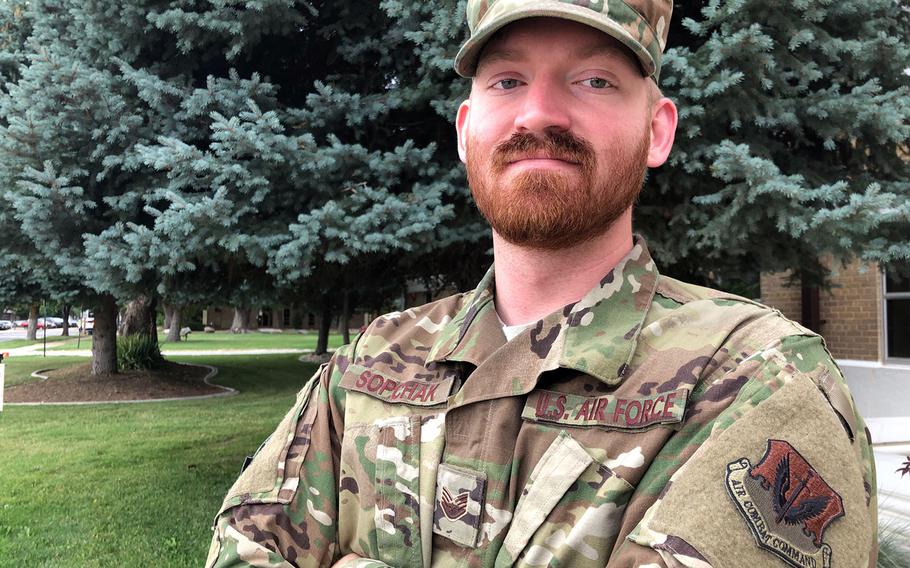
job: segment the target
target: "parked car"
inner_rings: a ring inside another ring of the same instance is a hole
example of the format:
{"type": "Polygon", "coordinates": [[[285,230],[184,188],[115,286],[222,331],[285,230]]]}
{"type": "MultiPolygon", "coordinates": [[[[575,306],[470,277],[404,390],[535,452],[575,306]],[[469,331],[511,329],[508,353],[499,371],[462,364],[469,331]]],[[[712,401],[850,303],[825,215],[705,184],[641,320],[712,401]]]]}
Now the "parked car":
{"type": "Polygon", "coordinates": [[[14,323],[8,320],[0,320],[0,330],[8,330],[13,328],[14,327],[14,323]]]}
{"type": "Polygon", "coordinates": [[[19,328],[27,328],[30,321],[26,320],[16,320],[14,323],[15,326],[19,328]]]}
{"type": "Polygon", "coordinates": [[[64,320],[58,317],[47,317],[46,319],[48,323],[48,327],[62,328],[64,320]]]}

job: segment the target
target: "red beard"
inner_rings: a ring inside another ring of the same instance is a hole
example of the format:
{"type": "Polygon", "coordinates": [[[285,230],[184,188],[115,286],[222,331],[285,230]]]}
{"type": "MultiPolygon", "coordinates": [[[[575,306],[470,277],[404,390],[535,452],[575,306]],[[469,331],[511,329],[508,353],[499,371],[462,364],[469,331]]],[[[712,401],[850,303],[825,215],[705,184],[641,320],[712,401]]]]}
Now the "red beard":
{"type": "Polygon", "coordinates": [[[582,243],[605,233],[636,200],[643,184],[650,142],[647,130],[634,145],[618,144],[606,155],[600,157],[608,167],[598,179],[596,152],[590,143],[566,131],[550,131],[542,139],[528,133],[517,133],[494,148],[491,156],[486,161],[468,139],[467,164],[468,180],[478,208],[496,232],[507,241],[516,245],[545,250],[560,250],[582,243]],[[508,183],[502,180],[510,162],[538,151],[549,157],[577,164],[577,172],[560,172],[535,170],[519,172],[508,183]]]}

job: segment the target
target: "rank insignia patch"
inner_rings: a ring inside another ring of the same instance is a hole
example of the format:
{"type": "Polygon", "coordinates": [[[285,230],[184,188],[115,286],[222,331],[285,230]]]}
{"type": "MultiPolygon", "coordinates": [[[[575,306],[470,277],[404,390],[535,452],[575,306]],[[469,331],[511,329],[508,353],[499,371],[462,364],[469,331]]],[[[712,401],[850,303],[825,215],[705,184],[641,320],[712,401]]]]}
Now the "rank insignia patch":
{"type": "Polygon", "coordinates": [[[788,441],[768,440],[767,451],[754,467],[748,458],[741,458],[727,465],[726,483],[728,491],[759,545],[796,568],[831,568],[831,547],[822,540],[824,532],[831,523],[844,515],[843,501],[839,494],[832,489],[800,453],[788,441]]]}
{"type": "Polygon", "coordinates": [[[486,484],[486,473],[443,463],[438,466],[437,476],[436,497],[433,516],[433,532],[463,546],[475,548],[481,523],[486,484]]]}
{"type": "Polygon", "coordinates": [[[466,491],[459,494],[453,498],[450,494],[447,488],[443,488],[440,500],[440,506],[445,516],[449,519],[454,521],[459,519],[465,515],[467,511],[467,506],[469,497],[469,493],[466,491]]]}

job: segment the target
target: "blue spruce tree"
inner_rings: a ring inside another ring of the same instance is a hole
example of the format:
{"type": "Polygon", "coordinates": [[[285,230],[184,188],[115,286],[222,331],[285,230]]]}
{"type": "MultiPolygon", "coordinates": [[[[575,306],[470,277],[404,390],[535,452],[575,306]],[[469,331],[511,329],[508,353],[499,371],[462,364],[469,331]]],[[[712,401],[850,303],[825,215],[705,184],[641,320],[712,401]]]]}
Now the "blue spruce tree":
{"type": "Polygon", "coordinates": [[[830,267],[823,262],[826,257],[844,260],[852,258],[889,263],[910,259],[910,117],[908,13],[893,0],[845,1],[807,0],[794,3],[763,2],[755,0],[705,0],[676,7],[671,41],[660,84],[679,104],[680,126],[670,164],[652,175],[635,219],[670,269],[711,282],[709,277],[790,269],[806,285],[824,284],[830,267]]]}

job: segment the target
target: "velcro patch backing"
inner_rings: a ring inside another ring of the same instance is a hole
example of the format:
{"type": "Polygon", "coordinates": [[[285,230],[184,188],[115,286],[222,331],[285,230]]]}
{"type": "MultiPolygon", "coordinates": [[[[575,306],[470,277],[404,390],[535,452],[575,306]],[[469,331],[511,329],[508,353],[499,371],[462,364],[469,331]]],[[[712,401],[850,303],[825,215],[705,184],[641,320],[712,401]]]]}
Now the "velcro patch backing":
{"type": "MultiPolygon", "coordinates": [[[[696,452],[670,480],[670,488],[649,510],[640,524],[638,534],[681,538],[692,545],[714,566],[806,566],[794,557],[793,562],[760,546],[753,531],[759,520],[746,521],[737,499],[737,488],[728,477],[744,457],[756,465],[767,452],[770,439],[784,441],[799,454],[842,500],[844,514],[824,530],[824,541],[830,548],[831,566],[865,566],[872,546],[873,526],[866,504],[861,466],[847,435],[824,396],[813,382],[803,374],[794,373],[779,390],[740,417],[726,429],[709,437],[696,452]]],[[[784,467],[780,466],[780,473],[772,476],[781,483],[788,482],[793,485],[785,489],[781,484],[777,490],[787,497],[779,508],[785,513],[797,507],[806,490],[797,491],[808,475],[784,476],[784,467]]],[[[659,544],[652,538],[629,536],[645,546],[659,544]]],[[[775,513],[769,522],[774,524],[782,513],[775,513]]],[[[743,503],[749,515],[752,506],[743,503]]]]}

